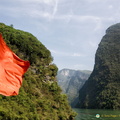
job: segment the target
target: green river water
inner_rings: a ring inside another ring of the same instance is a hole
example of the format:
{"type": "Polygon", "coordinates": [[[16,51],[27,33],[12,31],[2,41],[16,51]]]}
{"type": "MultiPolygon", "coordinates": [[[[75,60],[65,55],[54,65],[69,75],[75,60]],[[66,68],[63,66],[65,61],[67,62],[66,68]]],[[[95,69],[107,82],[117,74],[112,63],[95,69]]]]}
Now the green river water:
{"type": "Polygon", "coordinates": [[[94,109],[81,109],[73,108],[74,111],[78,113],[78,114],[75,119],[76,120],[120,120],[120,110],[108,110],[94,109]]]}

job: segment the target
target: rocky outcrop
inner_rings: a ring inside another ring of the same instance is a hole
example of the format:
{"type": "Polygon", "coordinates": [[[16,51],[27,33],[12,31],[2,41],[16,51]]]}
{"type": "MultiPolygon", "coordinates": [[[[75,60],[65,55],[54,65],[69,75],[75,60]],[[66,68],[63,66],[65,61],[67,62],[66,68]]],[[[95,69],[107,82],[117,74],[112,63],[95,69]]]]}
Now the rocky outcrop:
{"type": "Polygon", "coordinates": [[[75,107],[75,106],[78,101],[79,92],[80,88],[84,85],[85,82],[88,78],[91,72],[91,71],[86,70],[82,71],[78,70],[64,69],[63,69],[59,71],[57,76],[58,82],[58,83],[61,87],[63,91],[63,93],[67,94],[68,98],[68,100],[71,106],[74,107],[75,107]]]}

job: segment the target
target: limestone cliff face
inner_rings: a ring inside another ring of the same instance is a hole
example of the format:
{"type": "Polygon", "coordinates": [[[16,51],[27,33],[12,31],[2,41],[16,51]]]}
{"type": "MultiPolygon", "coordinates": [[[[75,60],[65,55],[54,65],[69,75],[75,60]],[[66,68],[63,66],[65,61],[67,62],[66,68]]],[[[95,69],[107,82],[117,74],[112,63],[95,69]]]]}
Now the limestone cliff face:
{"type": "Polygon", "coordinates": [[[79,94],[79,102],[77,106],[77,107],[84,108],[95,108],[102,109],[100,108],[107,109],[120,109],[120,23],[118,23],[108,28],[105,35],[102,39],[97,50],[95,58],[95,64],[94,69],[91,75],[88,80],[84,85],[80,91],[79,94]]]}
{"type": "Polygon", "coordinates": [[[84,85],[85,81],[87,80],[90,75],[91,71],[86,70],[82,71],[78,70],[64,69],[63,69],[59,71],[57,76],[58,82],[58,83],[62,89],[63,93],[67,94],[68,100],[71,106],[74,107],[75,107],[76,104],[78,100],[79,92],[80,88],[84,85]]]}

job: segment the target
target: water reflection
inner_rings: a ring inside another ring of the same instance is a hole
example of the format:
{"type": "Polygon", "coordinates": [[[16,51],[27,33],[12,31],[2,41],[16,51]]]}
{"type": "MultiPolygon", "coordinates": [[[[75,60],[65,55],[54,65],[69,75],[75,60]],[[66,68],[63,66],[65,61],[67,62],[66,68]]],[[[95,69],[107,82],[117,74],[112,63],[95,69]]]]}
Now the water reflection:
{"type": "Polygon", "coordinates": [[[120,120],[120,110],[108,110],[94,109],[80,109],[74,108],[74,112],[75,110],[78,114],[75,119],[76,120],[120,120]]]}

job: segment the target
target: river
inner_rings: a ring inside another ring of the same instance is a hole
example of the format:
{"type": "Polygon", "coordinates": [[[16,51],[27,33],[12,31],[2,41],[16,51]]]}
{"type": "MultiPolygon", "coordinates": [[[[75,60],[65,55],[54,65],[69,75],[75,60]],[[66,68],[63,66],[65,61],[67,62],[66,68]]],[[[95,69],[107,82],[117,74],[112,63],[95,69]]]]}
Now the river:
{"type": "Polygon", "coordinates": [[[120,120],[120,110],[108,110],[94,109],[81,109],[73,108],[74,111],[78,113],[78,114],[75,118],[75,120],[120,120]]]}

